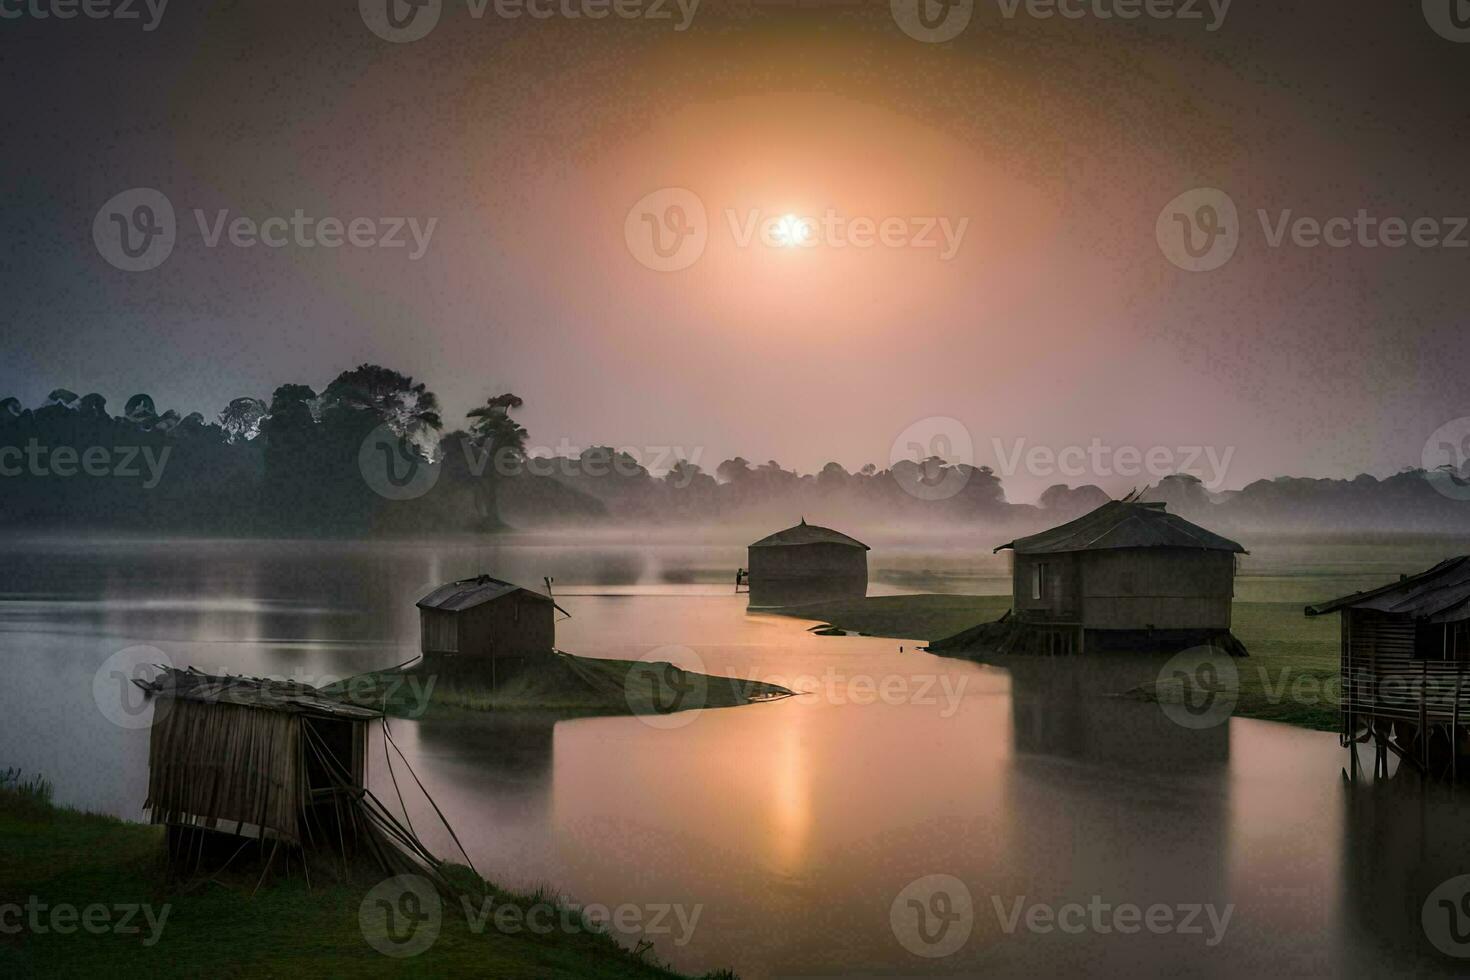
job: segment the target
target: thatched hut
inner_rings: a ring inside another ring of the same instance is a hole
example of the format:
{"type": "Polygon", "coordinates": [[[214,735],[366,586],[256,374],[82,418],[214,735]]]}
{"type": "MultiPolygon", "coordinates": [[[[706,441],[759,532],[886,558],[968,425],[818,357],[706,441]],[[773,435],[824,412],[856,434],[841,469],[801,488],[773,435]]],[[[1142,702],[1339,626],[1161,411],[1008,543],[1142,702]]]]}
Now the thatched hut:
{"type": "Polygon", "coordinates": [[[427,656],[485,659],[541,657],[553,652],[555,641],[554,613],[560,609],[549,596],[484,574],[439,586],[417,602],[421,620],[421,650],[427,656]]]}
{"type": "Polygon", "coordinates": [[[863,597],[867,588],[867,545],[847,535],[829,528],[808,524],[803,518],[799,524],[764,537],[748,546],[748,579],[752,606],[788,605],[834,598],[863,597]]]}

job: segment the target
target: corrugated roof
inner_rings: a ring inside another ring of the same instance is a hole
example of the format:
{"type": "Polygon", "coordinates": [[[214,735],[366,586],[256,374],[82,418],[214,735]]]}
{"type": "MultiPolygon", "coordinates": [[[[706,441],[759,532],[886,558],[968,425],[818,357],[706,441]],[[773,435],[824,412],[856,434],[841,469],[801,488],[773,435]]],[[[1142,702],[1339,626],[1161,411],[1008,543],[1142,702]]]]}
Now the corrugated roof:
{"type": "Polygon", "coordinates": [[[798,525],[776,532],[751,544],[750,548],[803,545],[812,544],[840,544],[870,550],[867,545],[847,535],[829,528],[807,524],[803,518],[798,525]]]}
{"type": "Polygon", "coordinates": [[[418,601],[416,607],[457,612],[468,609],[518,591],[538,599],[552,601],[549,596],[485,575],[481,575],[440,586],[418,601]]]}
{"type": "Polygon", "coordinates": [[[1042,554],[1132,548],[1186,548],[1248,553],[1241,545],[1167,512],[1163,502],[1110,501],[1081,517],[1046,531],[1020,538],[996,548],[996,552],[1012,548],[1019,554],[1042,554]]]}
{"type": "Polygon", "coordinates": [[[230,704],[267,710],[324,717],[366,720],[381,717],[381,711],[357,706],[322,693],[312,686],[297,682],[263,678],[209,675],[198,671],[163,667],[163,673],[149,683],[134,681],[141,687],[157,695],[198,702],[230,704]]]}
{"type": "Polygon", "coordinates": [[[1326,614],[1347,607],[1367,609],[1435,622],[1457,621],[1470,618],[1470,609],[1466,605],[1470,598],[1470,556],[1459,556],[1439,563],[1427,570],[1373,590],[1357,593],[1326,602],[1305,607],[1306,616],[1326,614]]]}

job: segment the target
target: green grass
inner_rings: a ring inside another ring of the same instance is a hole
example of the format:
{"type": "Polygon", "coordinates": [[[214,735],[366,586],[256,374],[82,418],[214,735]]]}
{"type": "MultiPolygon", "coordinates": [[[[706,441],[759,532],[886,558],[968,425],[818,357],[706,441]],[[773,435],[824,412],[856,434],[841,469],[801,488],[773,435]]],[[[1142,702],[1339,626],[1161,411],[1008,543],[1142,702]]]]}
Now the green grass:
{"type": "MultiPolygon", "coordinates": [[[[1234,602],[1232,630],[1248,649],[1250,657],[1237,661],[1239,693],[1235,716],[1276,721],[1330,732],[1338,729],[1339,625],[1336,616],[1306,618],[1302,602],[1234,602]]],[[[833,624],[839,628],[880,636],[928,641],[947,637],[979,623],[994,620],[1009,608],[1011,597],[922,594],[833,601],[786,608],[778,612],[833,624]]]]}
{"type": "MultiPolygon", "coordinates": [[[[16,935],[0,933],[0,975],[7,977],[55,976],[220,977],[310,976],[436,976],[658,978],[675,977],[645,954],[632,952],[600,932],[555,930],[544,936],[524,930],[509,935],[488,927],[476,935],[459,909],[446,901],[440,934],[428,951],[409,959],[391,959],[375,951],[363,937],[357,913],[367,891],[383,877],[380,873],[356,872],[351,883],[315,881],[310,891],[300,875],[270,881],[251,898],[255,874],[190,888],[165,883],[162,829],[56,807],[11,785],[0,787],[0,903],[24,905],[31,896],[52,906],[65,902],[80,908],[96,903],[112,908],[121,903],[149,903],[158,915],[165,904],[170,908],[154,945],[143,945],[152,930],[141,916],[139,935],[40,932],[24,928],[16,935]]],[[[547,897],[513,895],[485,886],[496,903],[507,902],[525,909],[547,897]]]]}

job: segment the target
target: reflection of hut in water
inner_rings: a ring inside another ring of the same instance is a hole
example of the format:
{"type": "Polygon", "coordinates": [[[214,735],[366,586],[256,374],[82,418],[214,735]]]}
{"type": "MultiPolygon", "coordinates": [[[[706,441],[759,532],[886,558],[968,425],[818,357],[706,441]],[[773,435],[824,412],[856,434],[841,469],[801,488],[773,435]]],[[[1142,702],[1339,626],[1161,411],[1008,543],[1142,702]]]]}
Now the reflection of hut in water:
{"type": "Polygon", "coordinates": [[[283,843],[288,855],[321,849],[339,851],[343,860],[362,848],[385,869],[424,872],[438,863],[365,788],[368,726],[383,719],[381,712],[342,701],[303,684],[257,678],[212,676],[192,671],[167,669],[150,684],[137,683],[157,699],[150,737],[148,798],[151,822],[165,825],[171,862],[199,866],[214,854],[238,855],[249,843],[270,844],[267,871],[283,843]]]}
{"type": "Polygon", "coordinates": [[[1115,696],[1158,677],[1159,658],[1015,660],[1006,665],[1011,678],[1014,747],[1018,754],[1066,758],[1092,764],[1164,774],[1179,774],[1216,771],[1229,761],[1228,724],[1186,729],[1169,718],[1156,703],[1115,696]]]}
{"type": "Polygon", "coordinates": [[[799,524],[762,538],[748,547],[748,576],[751,606],[782,606],[839,598],[860,598],[866,595],[868,546],[845,534],[825,527],[807,524],[803,518],[799,524]]]}
{"type": "Polygon", "coordinates": [[[426,657],[492,659],[540,657],[552,653],[555,641],[554,612],[559,609],[550,596],[484,575],[439,586],[417,602],[421,623],[421,648],[426,657]]]}
{"type": "Polygon", "coordinates": [[[1441,562],[1428,570],[1375,589],[1306,607],[1306,615],[1314,616],[1341,611],[1342,738],[1345,745],[1372,741],[1375,748],[1375,772],[1385,772],[1389,750],[1415,768],[1458,777],[1460,759],[1470,754],[1470,702],[1462,694],[1470,661],[1470,555],[1441,562]]]}
{"type": "Polygon", "coordinates": [[[1021,653],[1074,653],[1100,650],[1169,651],[1210,643],[1239,656],[1246,651],[1230,632],[1236,555],[1246,553],[1242,546],[1166,511],[1164,502],[1112,501],[1077,519],[1044,532],[1014,540],[994,550],[1013,550],[1013,604],[1005,618],[930,645],[935,652],[975,648],[1021,653]]]}

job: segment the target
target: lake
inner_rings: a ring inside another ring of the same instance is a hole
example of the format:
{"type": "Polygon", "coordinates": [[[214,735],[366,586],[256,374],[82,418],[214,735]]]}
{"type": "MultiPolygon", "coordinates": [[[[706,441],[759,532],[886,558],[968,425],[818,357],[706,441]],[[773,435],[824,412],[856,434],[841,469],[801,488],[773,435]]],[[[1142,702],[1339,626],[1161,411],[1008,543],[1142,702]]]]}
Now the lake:
{"type": "MultiPolygon", "coordinates": [[[[547,885],[582,902],[666,912],[663,931],[650,930],[657,956],[690,973],[728,967],[745,976],[1191,973],[1199,976],[1453,974],[1458,962],[1437,953],[1420,924],[1426,897],[1441,881],[1470,871],[1470,821],[1460,799],[1405,777],[1348,784],[1336,735],[1237,718],[1212,729],[1180,727],[1156,704],[1099,695],[1111,665],[1060,660],[1009,670],[922,654],[912,641],[811,635],[808,621],[750,612],[731,584],[744,549],[728,543],[620,542],[569,537],[512,537],[496,544],[12,539],[0,564],[0,764],[46,775],[63,803],[142,820],[147,772],[147,717],[124,711],[100,667],[131,646],[154,647],[178,667],[297,677],[315,684],[402,662],[417,653],[416,599],[438,583],[484,571],[531,586],[547,575],[570,618],[558,623],[558,646],[584,656],[665,658],[688,668],[774,681],[808,693],[775,703],[663,716],[565,719],[464,713],[391,722],[394,738],[450,820],[480,873],[508,887],[547,885]]],[[[1242,560],[1241,600],[1306,602],[1361,588],[1450,554],[1444,541],[1273,544],[1242,560]]],[[[1007,592],[1006,561],[981,548],[875,548],[873,594],[925,591],[1007,592]]],[[[443,857],[455,850],[427,807],[406,790],[416,828],[443,857]]],[[[376,742],[369,763],[378,796],[395,800],[376,742]]]]}

